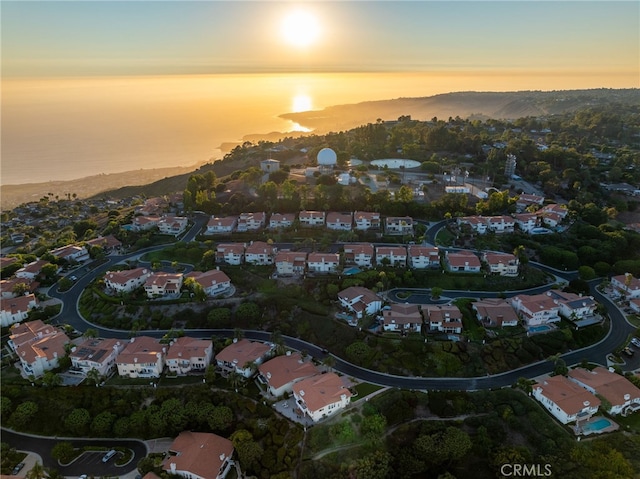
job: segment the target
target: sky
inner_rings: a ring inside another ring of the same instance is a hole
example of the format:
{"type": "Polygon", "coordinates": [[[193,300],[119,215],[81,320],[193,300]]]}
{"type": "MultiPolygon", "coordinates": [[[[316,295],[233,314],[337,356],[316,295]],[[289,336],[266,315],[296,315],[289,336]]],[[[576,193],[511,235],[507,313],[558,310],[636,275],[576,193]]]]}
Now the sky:
{"type": "Polygon", "coordinates": [[[22,77],[291,72],[436,72],[528,72],[534,75],[567,72],[626,76],[629,87],[640,87],[640,2],[634,1],[408,1],[342,1],[338,2],[206,1],[20,1],[2,0],[1,5],[2,77],[22,77]],[[283,21],[294,11],[304,11],[311,23],[285,35],[283,21]],[[317,32],[314,38],[299,39],[311,31],[317,32]]]}

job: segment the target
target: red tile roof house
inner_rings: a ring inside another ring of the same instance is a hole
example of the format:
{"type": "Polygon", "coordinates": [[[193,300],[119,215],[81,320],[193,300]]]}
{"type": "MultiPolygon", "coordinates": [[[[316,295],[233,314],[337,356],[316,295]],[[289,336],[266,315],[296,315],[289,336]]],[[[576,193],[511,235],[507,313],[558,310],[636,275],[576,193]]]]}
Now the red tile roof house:
{"type": "Polygon", "coordinates": [[[266,385],[270,394],[275,397],[282,396],[285,392],[292,393],[294,384],[306,378],[319,374],[321,373],[316,366],[310,361],[305,361],[302,357],[300,353],[295,353],[287,352],[287,354],[273,358],[258,367],[258,380],[262,383],[266,385]]]}
{"type": "Polygon", "coordinates": [[[381,223],[381,218],[379,213],[375,212],[370,212],[356,211],[354,214],[354,221],[356,230],[364,231],[374,229],[380,229],[381,223]]]}
{"type": "Polygon", "coordinates": [[[373,266],[374,258],[374,248],[373,244],[368,243],[344,244],[344,254],[345,262],[349,264],[354,264],[361,267],[369,268],[373,266]]]}
{"type": "Polygon", "coordinates": [[[587,420],[598,411],[601,401],[593,394],[563,376],[559,375],[557,376],[549,377],[533,385],[533,390],[532,395],[537,400],[559,421],[563,424],[566,424],[578,421],[587,420]]]}
{"type": "Polygon", "coordinates": [[[50,263],[45,260],[37,260],[28,264],[16,271],[15,276],[19,278],[24,278],[33,280],[40,274],[42,269],[46,265],[50,263]]]}
{"type": "Polygon", "coordinates": [[[465,217],[460,217],[456,219],[458,226],[462,228],[462,227],[467,224],[470,229],[478,234],[485,234],[487,230],[487,224],[484,217],[480,216],[469,216],[465,217]]]}
{"type": "Polygon", "coordinates": [[[536,326],[560,321],[559,311],[559,307],[553,299],[546,294],[528,295],[523,294],[511,298],[511,303],[514,308],[527,326],[536,326]]]}
{"type": "Polygon", "coordinates": [[[611,408],[607,412],[613,415],[621,414],[623,416],[640,411],[640,389],[624,377],[603,367],[597,367],[591,371],[581,368],[570,369],[567,377],[593,394],[597,394],[603,397],[611,404],[611,408]]]}
{"type": "Polygon", "coordinates": [[[187,229],[188,223],[188,218],[184,217],[176,216],[163,216],[157,223],[158,228],[160,233],[169,235],[178,236],[187,229]]]}
{"type": "Polygon", "coordinates": [[[462,314],[458,307],[451,305],[425,305],[422,309],[425,318],[425,322],[428,326],[429,331],[435,331],[460,334],[462,331],[463,326],[462,321],[462,314]]]}
{"type": "Polygon", "coordinates": [[[5,268],[17,262],[19,258],[13,257],[0,257],[0,270],[5,268]]]}
{"type": "Polygon", "coordinates": [[[375,315],[382,307],[382,299],[369,289],[359,286],[353,286],[345,289],[338,293],[338,298],[342,306],[349,311],[355,314],[358,319],[362,318],[366,315],[375,315]]]}
{"type": "Polygon", "coordinates": [[[11,278],[4,280],[0,280],[0,298],[5,299],[14,298],[18,296],[18,294],[14,292],[14,290],[18,284],[22,284],[26,286],[26,291],[31,293],[35,292],[38,287],[40,283],[36,281],[26,278],[11,277],[11,278]]]}
{"type": "Polygon", "coordinates": [[[231,279],[222,271],[216,269],[214,270],[210,270],[206,272],[197,272],[193,271],[185,275],[185,278],[193,278],[203,289],[206,295],[212,297],[222,294],[230,290],[231,286],[231,279]]]}
{"type": "Polygon", "coordinates": [[[562,222],[563,218],[560,214],[554,212],[548,211],[541,211],[543,210],[537,212],[541,224],[550,227],[555,227],[562,222]]]}
{"type": "Polygon", "coordinates": [[[321,211],[307,211],[305,210],[300,212],[298,217],[299,221],[302,226],[325,226],[325,212],[321,211]]]}
{"type": "Polygon", "coordinates": [[[395,267],[407,267],[407,248],[403,246],[376,246],[376,263],[379,265],[383,265],[387,262],[384,260],[388,260],[388,264],[395,267]]]}
{"type": "Polygon", "coordinates": [[[237,223],[237,217],[233,216],[228,217],[212,217],[209,221],[207,225],[206,232],[207,235],[214,234],[227,234],[232,232],[236,229],[237,223]]]}
{"type": "Polygon", "coordinates": [[[435,268],[440,267],[440,260],[439,249],[434,246],[428,246],[410,245],[408,248],[409,266],[416,269],[435,268]]]}
{"type": "Polygon", "coordinates": [[[611,286],[616,289],[628,299],[640,298],[640,279],[636,278],[630,273],[626,273],[622,275],[613,276],[611,279],[611,286]]]}
{"type": "Polygon", "coordinates": [[[148,298],[156,298],[165,296],[176,297],[180,294],[183,282],[183,273],[176,273],[154,272],[147,279],[144,285],[144,288],[148,298]]]}
{"type": "Polygon", "coordinates": [[[242,232],[251,231],[255,231],[265,227],[266,221],[266,212],[251,212],[249,213],[241,213],[238,219],[237,226],[237,231],[242,232]]]}
{"type": "Polygon", "coordinates": [[[493,216],[485,218],[487,225],[488,230],[497,233],[513,232],[515,224],[515,220],[509,216],[493,216]]]}
{"type": "Polygon", "coordinates": [[[486,298],[472,303],[472,309],[476,312],[476,316],[483,326],[488,327],[496,327],[517,326],[519,323],[519,319],[515,310],[507,300],[499,298],[486,298]]]}
{"type": "Polygon", "coordinates": [[[124,349],[118,356],[116,360],[119,375],[124,377],[137,378],[159,378],[164,368],[166,353],[166,347],[160,343],[158,339],[153,338],[146,336],[138,336],[131,339],[124,349]]]}
{"type": "Polygon", "coordinates": [[[148,231],[154,228],[158,227],[158,224],[162,217],[153,215],[155,216],[135,216],[132,221],[132,230],[137,231],[148,231]]]}
{"type": "Polygon", "coordinates": [[[303,275],[305,271],[307,258],[307,252],[279,251],[276,255],[275,259],[276,271],[279,276],[288,276],[303,275]]]}
{"type": "Polygon", "coordinates": [[[452,251],[445,251],[444,263],[450,272],[466,272],[477,273],[481,271],[481,263],[479,258],[472,251],[461,251],[456,252],[452,251]]]}
{"type": "Polygon", "coordinates": [[[595,317],[596,313],[597,304],[593,297],[580,295],[572,293],[556,290],[549,290],[546,294],[555,300],[559,307],[559,314],[568,319],[575,321],[595,317]]]}
{"type": "Polygon", "coordinates": [[[211,340],[196,339],[185,336],[171,341],[166,357],[166,365],[169,371],[181,375],[185,375],[193,371],[202,372],[210,365],[213,355],[213,344],[211,340]]]}
{"type": "Polygon", "coordinates": [[[307,260],[307,268],[310,273],[336,273],[340,262],[340,258],[338,253],[309,253],[307,260]]]}
{"type": "Polygon", "coordinates": [[[244,262],[245,248],[245,243],[219,243],[216,248],[216,261],[219,262],[231,265],[239,265],[244,262]]]}
{"type": "Polygon", "coordinates": [[[391,235],[413,235],[413,225],[414,223],[413,218],[406,216],[404,217],[389,217],[385,218],[385,233],[391,235]]]}
{"type": "Polygon", "coordinates": [[[279,213],[275,213],[271,215],[269,223],[269,227],[274,229],[279,228],[284,228],[291,227],[295,220],[295,214],[291,213],[285,213],[283,214],[279,213]]]}
{"type": "Polygon", "coordinates": [[[86,247],[84,246],[72,245],[68,245],[49,251],[53,256],[70,262],[83,262],[89,259],[90,257],[86,247]]]}
{"type": "Polygon", "coordinates": [[[65,334],[52,326],[45,325],[42,321],[38,320],[14,326],[11,330],[9,345],[16,353],[19,359],[23,377],[33,376],[37,378],[43,375],[47,371],[52,370],[58,367],[58,359],[66,354],[65,345],[71,342],[65,334]]]}
{"type": "Polygon", "coordinates": [[[514,277],[518,276],[519,266],[519,259],[514,255],[509,253],[493,252],[484,252],[481,259],[486,263],[489,269],[490,273],[503,276],[514,277]]]}
{"type": "Polygon", "coordinates": [[[353,213],[328,212],[326,219],[326,227],[332,230],[351,231],[353,227],[353,213]]]}
{"type": "Polygon", "coordinates": [[[94,369],[102,376],[108,376],[115,368],[117,356],[122,352],[126,344],[125,342],[117,339],[108,338],[86,338],[72,348],[70,355],[73,368],[80,371],[85,375],[94,369]]]}
{"type": "Polygon", "coordinates": [[[245,248],[245,262],[255,265],[273,265],[275,255],[278,249],[274,246],[262,241],[253,241],[245,248]]]}
{"type": "Polygon", "coordinates": [[[151,274],[151,270],[141,267],[136,269],[117,271],[108,271],[104,276],[105,285],[107,289],[117,293],[121,293],[130,292],[138,288],[143,286],[151,274]]]}
{"type": "Polygon", "coordinates": [[[237,340],[235,338],[233,343],[222,350],[215,357],[217,365],[224,372],[229,372],[234,371],[242,375],[247,378],[251,377],[255,371],[252,365],[258,366],[273,353],[274,347],[272,344],[250,341],[246,339],[237,340]]]}
{"type": "Polygon", "coordinates": [[[524,232],[528,233],[538,226],[539,221],[539,217],[535,214],[531,213],[522,213],[520,214],[514,214],[513,217],[517,226],[524,232]]]}
{"type": "Polygon", "coordinates": [[[109,236],[95,238],[95,239],[88,240],[84,243],[90,247],[95,246],[102,247],[106,251],[111,251],[121,248],[122,244],[119,240],[112,235],[107,235],[109,236]]]}
{"type": "Polygon", "coordinates": [[[535,195],[527,194],[521,194],[518,198],[516,202],[516,206],[519,210],[523,210],[530,206],[534,205],[538,206],[542,206],[544,202],[545,197],[535,195]]]}
{"type": "Polygon", "coordinates": [[[168,473],[190,479],[224,479],[233,466],[232,456],[234,452],[233,445],[231,441],[220,436],[210,433],[184,431],[175,439],[169,448],[167,457],[163,460],[162,469],[168,473]]]}
{"type": "Polygon", "coordinates": [[[418,304],[391,304],[390,307],[382,311],[383,319],[383,329],[386,331],[404,331],[419,332],[422,326],[423,320],[418,304]]]}
{"type": "Polygon", "coordinates": [[[34,294],[28,294],[28,295],[2,300],[0,304],[0,327],[7,327],[11,325],[27,319],[28,315],[31,310],[39,307],[39,302],[34,294]]]}
{"type": "Polygon", "coordinates": [[[332,415],[346,407],[349,403],[352,395],[348,388],[344,385],[342,380],[336,373],[329,373],[317,375],[303,380],[293,385],[293,392],[296,403],[298,407],[303,414],[308,416],[315,422],[332,415]]]}

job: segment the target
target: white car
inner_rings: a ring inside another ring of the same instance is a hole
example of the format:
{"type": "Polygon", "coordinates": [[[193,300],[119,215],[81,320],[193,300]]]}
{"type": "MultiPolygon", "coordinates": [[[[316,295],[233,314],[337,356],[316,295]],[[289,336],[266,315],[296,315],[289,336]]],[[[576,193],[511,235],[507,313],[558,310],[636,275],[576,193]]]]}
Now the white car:
{"type": "Polygon", "coordinates": [[[640,348],[640,339],[634,337],[634,338],[631,339],[631,343],[635,346],[640,348]]]}

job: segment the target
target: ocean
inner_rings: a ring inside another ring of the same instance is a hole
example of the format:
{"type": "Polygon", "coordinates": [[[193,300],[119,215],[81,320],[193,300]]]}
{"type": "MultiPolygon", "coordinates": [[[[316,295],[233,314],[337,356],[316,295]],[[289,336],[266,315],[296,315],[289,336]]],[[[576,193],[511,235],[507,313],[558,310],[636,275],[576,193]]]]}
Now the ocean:
{"type": "Polygon", "coordinates": [[[585,77],[534,76],[522,73],[507,75],[477,72],[421,73],[373,73],[232,74],[168,76],[2,79],[2,103],[0,184],[5,185],[76,179],[98,174],[174,166],[191,166],[221,158],[224,153],[218,148],[223,142],[241,142],[243,135],[302,130],[301,126],[277,117],[282,113],[320,109],[333,105],[406,97],[419,97],[455,91],[506,91],[536,89],[543,90],[577,88],[618,87],[599,83],[603,78],[585,77]]]}

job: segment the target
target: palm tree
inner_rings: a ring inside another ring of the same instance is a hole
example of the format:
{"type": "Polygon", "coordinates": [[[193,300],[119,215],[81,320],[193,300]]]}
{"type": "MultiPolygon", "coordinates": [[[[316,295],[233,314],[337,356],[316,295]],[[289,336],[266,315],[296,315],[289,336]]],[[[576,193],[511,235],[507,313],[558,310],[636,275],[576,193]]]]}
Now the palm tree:
{"type": "Polygon", "coordinates": [[[86,376],[87,380],[88,380],[97,386],[100,382],[101,376],[99,372],[96,368],[92,368],[87,374],[86,376]]]}
{"type": "Polygon", "coordinates": [[[284,344],[284,340],[280,331],[276,330],[272,332],[271,337],[271,341],[275,346],[275,353],[276,355],[280,355],[284,354],[285,350],[284,344]]]}
{"type": "Polygon", "coordinates": [[[46,472],[42,464],[38,462],[37,461],[30,471],[26,474],[25,478],[28,479],[45,479],[47,476],[46,472]]]}
{"type": "Polygon", "coordinates": [[[332,355],[328,355],[323,359],[322,364],[328,368],[329,372],[332,372],[332,369],[335,365],[336,360],[335,359],[332,355]]]}
{"type": "Polygon", "coordinates": [[[241,329],[237,328],[235,329],[234,330],[234,339],[242,339],[244,336],[244,331],[241,329]]]}
{"type": "Polygon", "coordinates": [[[98,333],[97,329],[93,328],[88,328],[83,334],[84,337],[87,338],[96,338],[98,337],[98,333]]]}
{"type": "Polygon", "coordinates": [[[227,378],[232,388],[237,392],[238,388],[239,387],[243,384],[246,378],[242,375],[236,371],[235,370],[230,373],[229,374],[227,378]]]}

